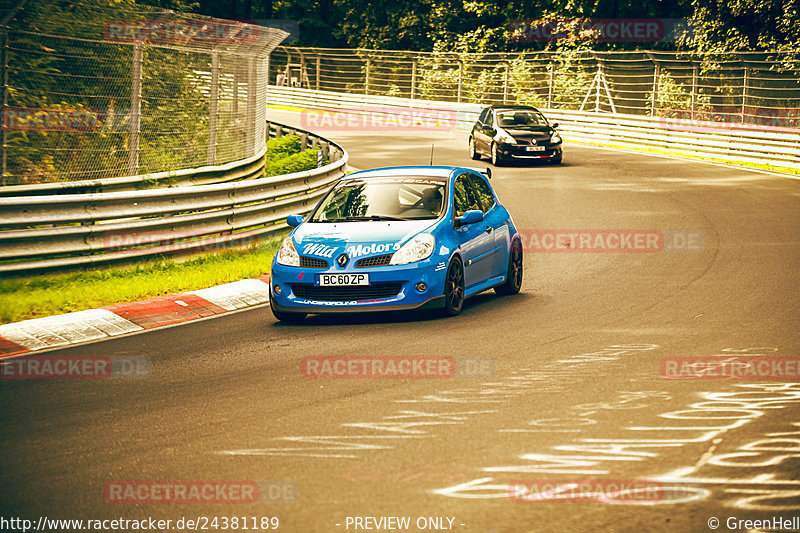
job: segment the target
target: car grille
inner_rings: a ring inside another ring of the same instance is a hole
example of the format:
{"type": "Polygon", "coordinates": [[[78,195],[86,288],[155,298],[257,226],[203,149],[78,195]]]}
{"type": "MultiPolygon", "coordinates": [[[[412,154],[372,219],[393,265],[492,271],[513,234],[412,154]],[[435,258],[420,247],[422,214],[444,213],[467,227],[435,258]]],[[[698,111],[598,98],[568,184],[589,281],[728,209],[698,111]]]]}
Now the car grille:
{"type": "Polygon", "coordinates": [[[300,256],[300,267],[306,268],[310,268],[327,269],[329,266],[328,262],[325,260],[317,258],[304,256],[300,256]]]}
{"type": "Polygon", "coordinates": [[[371,267],[384,266],[389,264],[393,254],[387,254],[383,255],[359,259],[355,264],[355,268],[366,268],[371,267]]]}
{"type": "Polygon", "coordinates": [[[292,285],[292,292],[299,298],[304,299],[326,301],[340,301],[363,300],[389,298],[396,296],[402,290],[402,284],[399,282],[385,282],[383,283],[377,283],[367,286],[346,286],[320,287],[309,284],[296,284],[292,285]]]}

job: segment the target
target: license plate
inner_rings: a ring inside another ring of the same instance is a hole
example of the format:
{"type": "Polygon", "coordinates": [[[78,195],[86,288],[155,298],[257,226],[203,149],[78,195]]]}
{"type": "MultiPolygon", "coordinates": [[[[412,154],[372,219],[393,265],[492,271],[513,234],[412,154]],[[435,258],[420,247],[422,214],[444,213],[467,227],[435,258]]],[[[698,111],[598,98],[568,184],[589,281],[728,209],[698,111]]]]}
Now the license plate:
{"type": "Polygon", "coordinates": [[[545,149],[545,147],[544,146],[540,146],[536,145],[538,146],[526,146],[524,147],[525,151],[544,151],[545,149]]]}
{"type": "Polygon", "coordinates": [[[367,273],[358,273],[356,274],[318,274],[317,286],[348,286],[369,285],[369,278],[367,273]]]}

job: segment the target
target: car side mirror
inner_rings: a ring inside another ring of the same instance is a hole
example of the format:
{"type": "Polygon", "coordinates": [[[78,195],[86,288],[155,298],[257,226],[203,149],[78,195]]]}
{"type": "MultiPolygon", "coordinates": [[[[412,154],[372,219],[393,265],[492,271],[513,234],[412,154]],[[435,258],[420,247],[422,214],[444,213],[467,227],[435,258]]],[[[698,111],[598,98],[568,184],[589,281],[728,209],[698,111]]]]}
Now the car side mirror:
{"type": "Polygon", "coordinates": [[[484,213],[480,210],[469,210],[464,213],[461,217],[456,217],[455,222],[456,228],[459,228],[463,226],[480,222],[484,220],[484,213]]]}
{"type": "Polygon", "coordinates": [[[552,125],[552,129],[553,127],[554,129],[558,127],[559,125],[559,123],[555,122],[557,123],[553,123],[552,125]]]}
{"type": "Polygon", "coordinates": [[[303,216],[299,215],[289,215],[286,220],[288,225],[291,227],[296,227],[300,225],[303,221],[303,216]]]}

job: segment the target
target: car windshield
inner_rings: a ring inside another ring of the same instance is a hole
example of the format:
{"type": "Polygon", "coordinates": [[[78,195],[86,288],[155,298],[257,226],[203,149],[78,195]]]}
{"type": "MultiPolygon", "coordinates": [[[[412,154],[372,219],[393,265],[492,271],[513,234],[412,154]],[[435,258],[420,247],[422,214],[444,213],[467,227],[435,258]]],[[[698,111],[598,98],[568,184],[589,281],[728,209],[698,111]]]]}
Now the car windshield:
{"type": "Polygon", "coordinates": [[[499,127],[516,129],[539,128],[548,125],[544,116],[537,111],[526,109],[517,109],[511,110],[496,111],[499,127]]]}
{"type": "Polygon", "coordinates": [[[446,180],[429,177],[377,177],[362,179],[347,179],[339,183],[331,190],[311,217],[310,222],[330,222],[434,219],[439,217],[444,207],[445,189],[446,180]]]}

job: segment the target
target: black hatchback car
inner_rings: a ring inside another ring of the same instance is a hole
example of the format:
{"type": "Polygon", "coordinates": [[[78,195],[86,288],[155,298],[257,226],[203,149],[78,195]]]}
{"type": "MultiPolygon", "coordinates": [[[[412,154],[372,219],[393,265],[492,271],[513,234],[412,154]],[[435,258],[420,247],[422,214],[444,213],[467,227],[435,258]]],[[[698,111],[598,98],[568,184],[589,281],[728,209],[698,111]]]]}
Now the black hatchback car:
{"type": "Polygon", "coordinates": [[[495,105],[484,109],[472,129],[469,138],[469,156],[477,161],[483,155],[489,156],[493,165],[499,165],[508,160],[540,160],[556,164],[562,162],[562,140],[556,129],[558,123],[551,124],[540,111],[531,106],[513,105],[495,105]]]}

